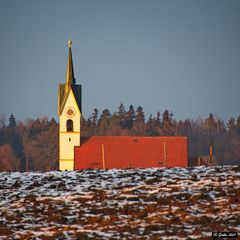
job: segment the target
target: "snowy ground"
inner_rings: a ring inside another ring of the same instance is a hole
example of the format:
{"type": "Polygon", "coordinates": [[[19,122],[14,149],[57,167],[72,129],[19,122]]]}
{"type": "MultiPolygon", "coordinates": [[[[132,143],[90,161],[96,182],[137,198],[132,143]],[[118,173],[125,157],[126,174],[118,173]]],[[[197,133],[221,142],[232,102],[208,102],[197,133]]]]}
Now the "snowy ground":
{"type": "Polygon", "coordinates": [[[102,170],[90,170],[74,172],[19,173],[0,173],[0,239],[109,239],[183,239],[188,238],[195,239],[211,237],[212,231],[234,231],[240,233],[240,166],[225,166],[223,167],[201,167],[188,169],[184,168],[160,169],[137,169],[100,171],[102,170]]]}

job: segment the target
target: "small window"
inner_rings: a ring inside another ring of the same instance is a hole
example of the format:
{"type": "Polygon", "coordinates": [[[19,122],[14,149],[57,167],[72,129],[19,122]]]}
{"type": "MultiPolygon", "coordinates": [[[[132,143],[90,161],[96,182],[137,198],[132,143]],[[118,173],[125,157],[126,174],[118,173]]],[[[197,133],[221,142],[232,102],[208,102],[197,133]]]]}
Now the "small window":
{"type": "Polygon", "coordinates": [[[70,119],[68,119],[66,123],[67,132],[73,132],[73,121],[70,119]]]}
{"type": "Polygon", "coordinates": [[[69,138],[69,142],[71,142],[71,138],[69,138]]]}

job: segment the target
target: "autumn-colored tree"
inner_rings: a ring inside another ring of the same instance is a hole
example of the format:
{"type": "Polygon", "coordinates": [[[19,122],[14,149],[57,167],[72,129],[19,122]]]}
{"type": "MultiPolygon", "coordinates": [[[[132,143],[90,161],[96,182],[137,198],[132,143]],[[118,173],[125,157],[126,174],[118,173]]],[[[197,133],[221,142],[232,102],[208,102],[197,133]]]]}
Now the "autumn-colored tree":
{"type": "MultiPolygon", "coordinates": [[[[21,161],[23,154],[23,149],[22,144],[21,137],[19,133],[18,128],[16,121],[16,120],[13,114],[11,114],[9,118],[9,122],[7,126],[2,126],[2,128],[0,130],[0,145],[4,145],[5,144],[10,145],[15,157],[21,161]]],[[[0,165],[0,169],[1,171],[1,167],[0,165]]]]}
{"type": "Polygon", "coordinates": [[[236,127],[237,131],[237,132],[240,136],[240,115],[237,119],[236,127]]]}
{"type": "Polygon", "coordinates": [[[236,123],[235,118],[231,117],[233,118],[230,118],[227,124],[228,131],[233,134],[235,132],[236,128],[236,123]]]}
{"type": "Polygon", "coordinates": [[[10,144],[5,144],[0,146],[0,171],[15,171],[19,170],[19,162],[17,157],[13,149],[10,144]]]}
{"type": "Polygon", "coordinates": [[[58,124],[54,121],[56,120],[53,120],[49,123],[48,130],[43,131],[40,133],[25,146],[27,167],[27,170],[40,171],[44,171],[57,170],[58,168],[58,124]]]}

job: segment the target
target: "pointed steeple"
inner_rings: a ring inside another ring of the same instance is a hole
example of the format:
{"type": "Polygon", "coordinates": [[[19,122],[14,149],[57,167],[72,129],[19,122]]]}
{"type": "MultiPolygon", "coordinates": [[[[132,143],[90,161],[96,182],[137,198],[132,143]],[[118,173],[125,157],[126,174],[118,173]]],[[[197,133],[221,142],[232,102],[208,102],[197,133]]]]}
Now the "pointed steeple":
{"type": "Polygon", "coordinates": [[[81,86],[80,84],[76,84],[76,79],[75,81],[73,66],[72,55],[71,46],[72,42],[70,41],[68,41],[68,46],[69,50],[68,55],[68,60],[66,76],[66,80],[65,84],[59,84],[58,101],[58,113],[60,117],[65,107],[66,102],[68,101],[70,93],[71,94],[73,94],[77,104],[77,106],[80,112],[81,112],[81,95],[82,97],[81,90],[81,86]]]}
{"type": "Polygon", "coordinates": [[[72,54],[71,48],[72,42],[70,39],[68,42],[69,51],[68,54],[68,63],[67,67],[66,80],[66,85],[70,86],[71,85],[75,85],[76,81],[75,80],[73,67],[72,54]]]}

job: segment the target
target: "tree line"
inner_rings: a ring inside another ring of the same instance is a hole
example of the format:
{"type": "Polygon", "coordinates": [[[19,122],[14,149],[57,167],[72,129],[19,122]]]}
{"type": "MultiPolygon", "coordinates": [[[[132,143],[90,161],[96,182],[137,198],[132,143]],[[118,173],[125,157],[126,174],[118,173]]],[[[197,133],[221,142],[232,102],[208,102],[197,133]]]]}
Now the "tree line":
{"type": "MultiPolygon", "coordinates": [[[[143,109],[140,105],[136,109],[131,104],[127,109],[122,102],[117,111],[112,113],[108,109],[104,109],[100,114],[96,108],[89,118],[81,117],[81,136],[87,137],[108,135],[109,136],[188,136],[188,153],[189,157],[196,157],[209,155],[209,146],[213,145],[213,154],[216,160],[216,164],[240,164],[240,116],[236,119],[231,117],[226,123],[211,113],[206,119],[200,118],[196,119],[176,120],[172,112],[165,110],[162,114],[158,111],[154,116],[152,114],[147,120],[143,109]]],[[[49,120],[46,116],[17,122],[12,113],[7,122],[4,114],[0,114],[0,171],[46,171],[58,169],[58,123],[53,119],[49,120]]]]}

